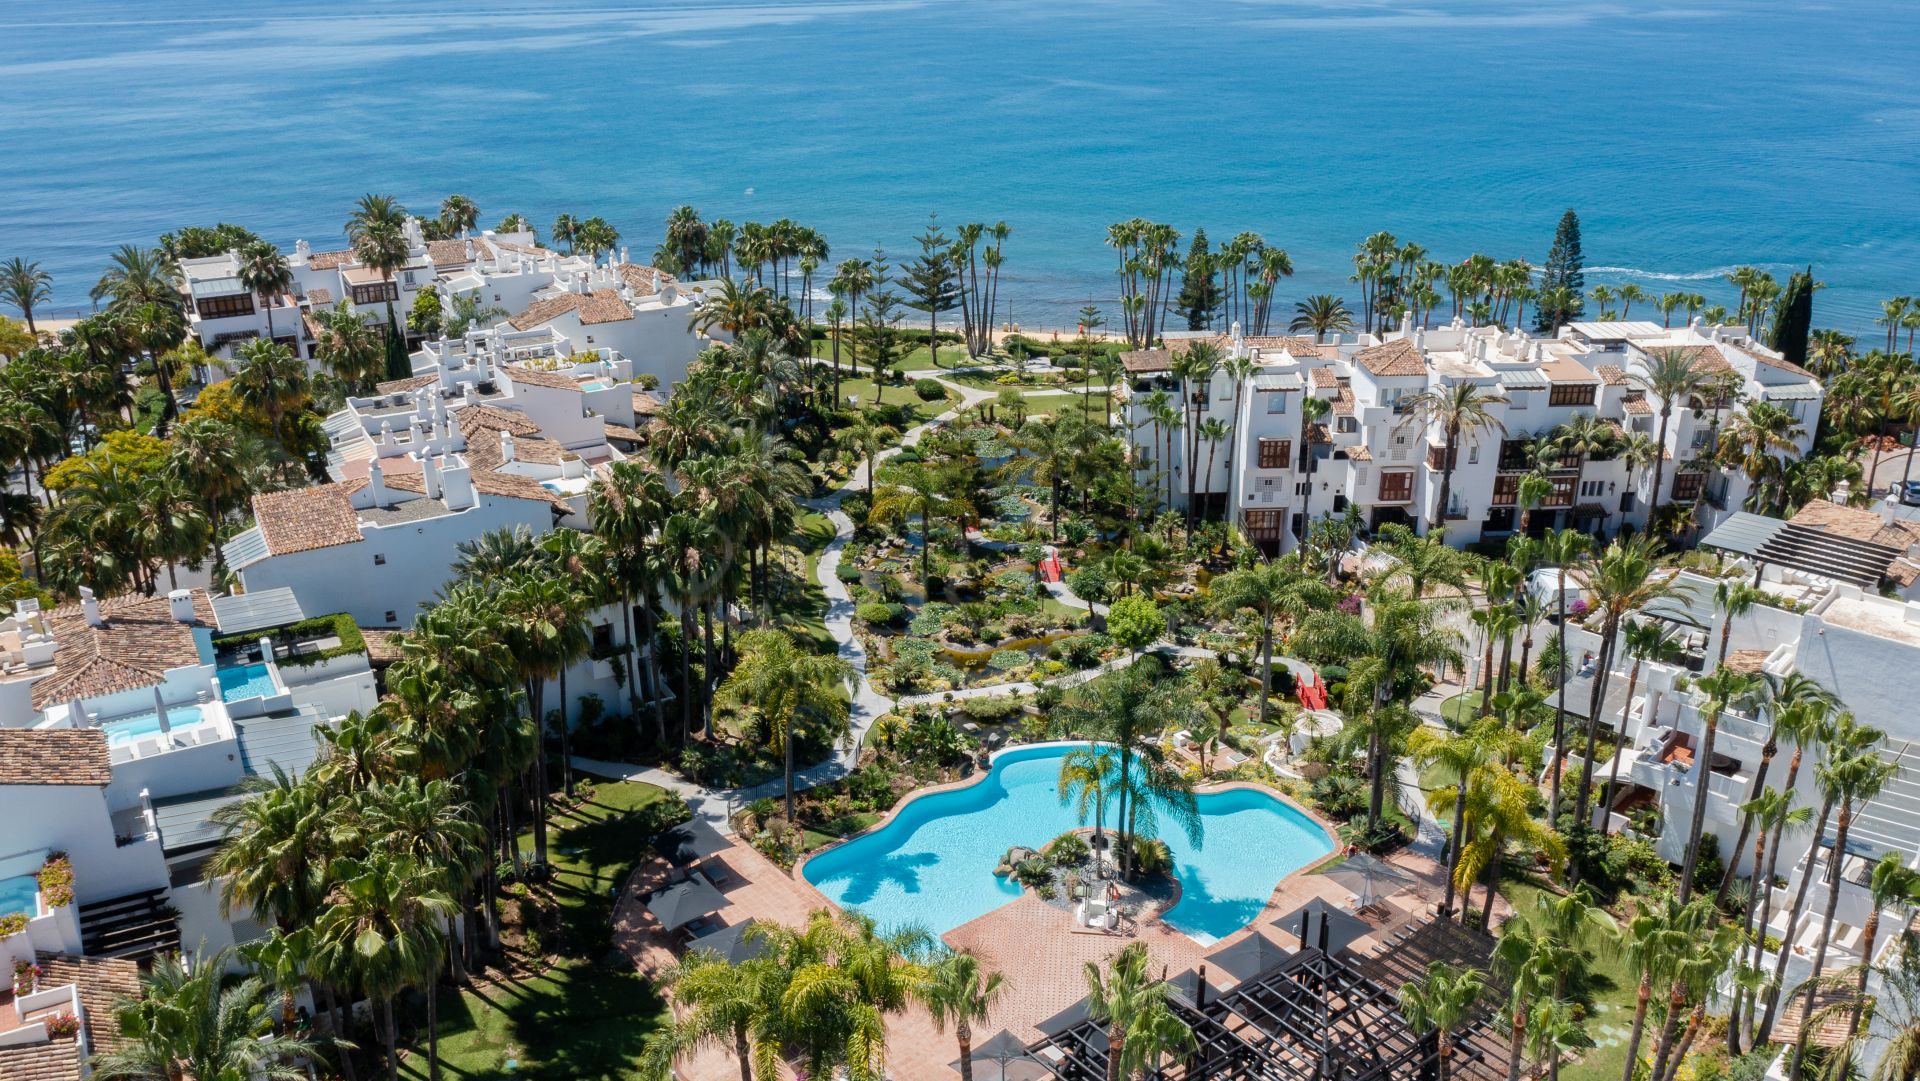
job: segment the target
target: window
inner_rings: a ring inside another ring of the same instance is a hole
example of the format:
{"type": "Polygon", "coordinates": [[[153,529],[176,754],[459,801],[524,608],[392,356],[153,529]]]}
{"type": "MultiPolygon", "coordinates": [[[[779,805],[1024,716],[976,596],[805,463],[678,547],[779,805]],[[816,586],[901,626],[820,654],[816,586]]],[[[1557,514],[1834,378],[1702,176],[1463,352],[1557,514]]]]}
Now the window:
{"type": "Polygon", "coordinates": [[[1570,477],[1552,477],[1553,491],[1541,505],[1545,507],[1568,507],[1573,504],[1574,494],[1574,479],[1570,477]]]}
{"type": "Polygon", "coordinates": [[[357,305],[382,303],[398,300],[397,284],[390,282],[380,282],[375,284],[353,286],[351,290],[353,302],[357,305]]]}
{"type": "Polygon", "coordinates": [[[1580,486],[1580,496],[1584,499],[1590,499],[1599,497],[1604,494],[1605,482],[1596,480],[1582,482],[1580,486]]]}
{"type": "Polygon", "coordinates": [[[1270,392],[1265,395],[1267,413],[1275,415],[1284,414],[1288,411],[1287,406],[1289,394],[1277,392],[1270,392]]]}
{"type": "Polygon", "coordinates": [[[1283,512],[1271,510],[1250,510],[1245,512],[1245,525],[1248,536],[1255,542],[1277,542],[1282,539],[1283,519],[1283,512]]]}
{"type": "Polygon", "coordinates": [[[1597,388],[1595,384],[1566,383],[1557,383],[1550,387],[1548,406],[1590,406],[1595,403],[1597,388]]]}
{"type": "Polygon", "coordinates": [[[1533,395],[1518,390],[1508,393],[1508,410],[1513,411],[1519,411],[1528,409],[1533,395]]]}
{"type": "Polygon", "coordinates": [[[397,622],[397,613],[393,610],[388,610],[384,612],[384,622],[391,624],[397,622]]]}
{"type": "Polygon", "coordinates": [[[611,623],[604,623],[595,626],[592,631],[591,650],[591,656],[597,659],[601,659],[611,656],[614,651],[613,628],[611,623]]]}
{"type": "Polygon", "coordinates": [[[1336,429],[1339,433],[1350,434],[1357,431],[1357,419],[1350,415],[1344,415],[1337,418],[1336,423],[1336,429]]]}
{"type": "Polygon", "coordinates": [[[1295,493],[1299,496],[1305,496],[1309,494],[1312,486],[1312,481],[1308,480],[1298,482],[1295,486],[1295,493]]]}
{"type": "Polygon", "coordinates": [[[1442,446],[1429,444],[1427,456],[1427,465],[1430,470],[1437,472],[1443,471],[1450,464],[1458,465],[1457,450],[1452,454],[1450,463],[1446,448],[1442,446]]]}
{"type": "Polygon", "coordinates": [[[1287,439],[1275,439],[1261,438],[1258,445],[1259,459],[1259,468],[1268,469],[1280,469],[1288,467],[1291,456],[1291,441],[1287,439]]]}
{"type": "Polygon", "coordinates": [[[1502,439],[1498,469],[1505,471],[1521,471],[1532,468],[1532,442],[1525,438],[1502,439]]]}
{"type": "Polygon", "coordinates": [[[1471,443],[1468,448],[1468,464],[1478,464],[1479,458],[1479,448],[1477,443],[1471,443]]]}
{"type": "Polygon", "coordinates": [[[252,314],[255,310],[253,297],[250,292],[230,295],[204,298],[196,300],[196,309],[203,319],[227,318],[252,314]]]}
{"type": "Polygon", "coordinates": [[[1210,381],[1192,386],[1189,395],[1192,405],[1201,410],[1207,409],[1210,404],[1210,381]]]}
{"type": "Polygon", "coordinates": [[[1693,501],[1699,498],[1703,486],[1704,474],[1699,472],[1682,472],[1673,477],[1672,498],[1676,501],[1693,501]]]}
{"type": "Polygon", "coordinates": [[[1380,502],[1406,502],[1412,500],[1413,475],[1411,471],[1384,471],[1380,475],[1378,497],[1380,502]]]}
{"type": "Polygon", "coordinates": [[[386,564],[386,560],[384,554],[376,553],[373,557],[373,563],[377,566],[382,566],[386,564]]]}
{"type": "Polygon", "coordinates": [[[1494,506],[1511,506],[1518,504],[1518,490],[1521,477],[1515,474],[1496,475],[1492,491],[1491,502],[1494,506]]]}

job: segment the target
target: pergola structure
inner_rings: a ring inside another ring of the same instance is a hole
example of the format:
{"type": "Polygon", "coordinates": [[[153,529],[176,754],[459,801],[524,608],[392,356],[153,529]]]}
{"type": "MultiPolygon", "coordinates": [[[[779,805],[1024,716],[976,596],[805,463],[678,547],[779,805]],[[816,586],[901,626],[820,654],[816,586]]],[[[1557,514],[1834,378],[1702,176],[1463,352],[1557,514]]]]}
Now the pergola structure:
{"type": "MultiPolygon", "coordinates": [[[[1415,1032],[1397,1008],[1397,992],[1402,985],[1419,977],[1433,960],[1485,969],[1493,940],[1451,921],[1434,920],[1403,934],[1373,957],[1357,957],[1343,949],[1327,952],[1311,944],[1216,997],[1199,980],[1176,980],[1169,1000],[1174,1012],[1191,1027],[1196,1042],[1191,1054],[1148,1075],[1156,1081],[1426,1081],[1437,1076],[1438,1046],[1432,1035],[1415,1032]]],[[[1069,1010],[1056,1019],[1060,1026],[1031,1047],[1035,1057],[1050,1064],[1060,1081],[1102,1081],[1106,1076],[1108,1043],[1104,1025],[1085,1016],[1084,1010],[1069,1010]]],[[[1506,1076],[1507,1046],[1489,1021],[1503,993],[1491,986],[1468,1023],[1454,1033],[1449,1075],[1462,1081],[1500,1081],[1506,1076]]]]}

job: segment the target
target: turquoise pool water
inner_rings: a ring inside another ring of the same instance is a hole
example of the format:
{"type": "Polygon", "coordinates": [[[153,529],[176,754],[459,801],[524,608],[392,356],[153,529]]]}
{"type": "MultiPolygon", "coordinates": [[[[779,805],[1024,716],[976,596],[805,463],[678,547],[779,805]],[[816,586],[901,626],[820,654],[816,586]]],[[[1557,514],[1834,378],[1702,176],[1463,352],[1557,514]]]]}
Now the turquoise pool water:
{"type": "MultiPolygon", "coordinates": [[[[1056,795],[1059,764],[1069,745],[1014,749],[998,757],[991,771],[969,787],[927,795],[906,804],[885,828],[814,856],[802,866],[805,879],[842,907],[858,909],[888,927],[914,924],[942,934],[1019,896],[1019,888],[991,872],[1010,845],[1038,847],[1063,832],[1083,825],[1056,795]]],[[[1206,944],[1224,937],[1253,920],[1284,876],[1332,852],[1326,833],[1296,808],[1259,789],[1238,788],[1199,796],[1204,828],[1196,845],[1176,829],[1166,834],[1182,887],[1181,899],[1162,917],[1169,925],[1206,944]]]]}
{"type": "Polygon", "coordinates": [[[587,391],[599,391],[607,389],[611,384],[604,381],[595,380],[582,385],[582,390],[587,391]]]}
{"type": "MultiPolygon", "coordinates": [[[[158,713],[150,712],[108,722],[101,727],[108,733],[110,744],[124,744],[160,733],[158,713]]],[[[197,705],[182,705],[168,708],[169,728],[176,730],[198,726],[203,720],[201,708],[197,705]]]]}
{"type": "Polygon", "coordinates": [[[23,912],[30,918],[37,915],[37,878],[29,874],[0,879],[0,916],[23,912]]]}
{"type": "Polygon", "coordinates": [[[217,675],[224,702],[232,702],[255,697],[268,697],[277,693],[270,671],[264,662],[246,665],[218,668],[217,675]]]}

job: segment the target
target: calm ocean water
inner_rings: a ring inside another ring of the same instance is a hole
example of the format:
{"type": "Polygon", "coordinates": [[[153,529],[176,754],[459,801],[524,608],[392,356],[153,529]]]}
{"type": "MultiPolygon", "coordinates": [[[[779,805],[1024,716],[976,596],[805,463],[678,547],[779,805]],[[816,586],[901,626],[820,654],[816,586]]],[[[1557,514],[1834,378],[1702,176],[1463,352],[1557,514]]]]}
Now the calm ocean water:
{"type": "Polygon", "coordinates": [[[33,0],[0,8],[0,254],[41,259],[57,276],[58,307],[80,307],[109,250],[185,224],[233,220],[280,242],[335,246],[351,200],[371,189],[426,209],[454,189],[475,198],[487,223],[514,209],[545,225],[560,211],[607,216],[642,257],[676,203],[737,220],[791,217],[825,232],[837,257],[907,247],[927,216],[1011,222],[1006,289],[1018,320],[1057,322],[1114,292],[1105,225],[1138,214],[1221,239],[1249,228],[1290,249],[1298,270],[1279,307],[1308,292],[1342,288],[1354,242],[1386,228],[1450,261],[1474,251],[1541,259],[1565,205],[1584,217],[1593,282],[1619,279],[1728,297],[1716,278],[1740,261],[1784,273],[1809,261],[1824,282],[1815,322],[1867,332],[1880,297],[1920,291],[1920,89],[1909,71],[1920,19],[1913,0],[1790,3],[1777,0],[1246,0],[1242,2],[805,2],[745,4],[413,0],[333,6],[103,0],[61,5],[33,0]]]}

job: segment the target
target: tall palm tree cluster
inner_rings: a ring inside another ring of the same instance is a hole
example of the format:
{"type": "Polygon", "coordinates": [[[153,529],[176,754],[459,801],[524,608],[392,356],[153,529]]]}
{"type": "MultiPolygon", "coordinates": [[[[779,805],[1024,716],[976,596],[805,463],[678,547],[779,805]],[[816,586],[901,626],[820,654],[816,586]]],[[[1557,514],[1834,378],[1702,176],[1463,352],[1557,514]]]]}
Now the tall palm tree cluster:
{"type": "MultiPolygon", "coordinates": [[[[1109,226],[1105,241],[1117,254],[1125,338],[1137,349],[1161,338],[1168,312],[1175,307],[1185,285],[1198,274],[1217,281],[1220,302],[1217,313],[1226,324],[1239,326],[1248,334],[1265,335],[1271,323],[1272,307],[1279,281],[1294,274],[1293,262],[1285,249],[1269,245],[1259,234],[1248,231],[1238,233],[1217,251],[1198,252],[1184,261],[1177,255],[1181,234],[1171,226],[1136,218],[1109,226]]],[[[1214,307],[1187,313],[1198,329],[1213,325],[1214,307]]]]}
{"type": "Polygon", "coordinates": [[[1425,247],[1413,242],[1403,243],[1391,233],[1380,231],[1360,242],[1354,255],[1352,281],[1360,287],[1362,308],[1360,324],[1362,331],[1379,333],[1397,325],[1403,315],[1411,315],[1416,325],[1427,324],[1442,301],[1442,288],[1451,302],[1452,315],[1476,325],[1496,324],[1518,326],[1523,322],[1526,303],[1535,297],[1531,284],[1533,268],[1523,260],[1497,261],[1478,252],[1451,267],[1430,258],[1425,247]]]}

